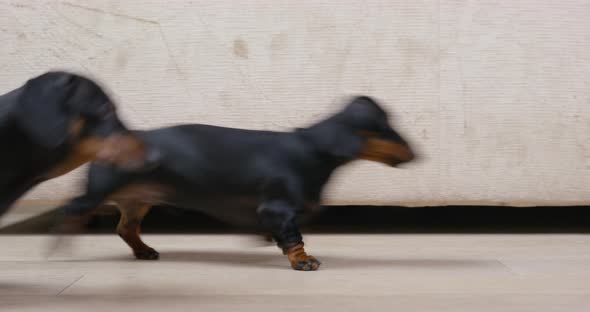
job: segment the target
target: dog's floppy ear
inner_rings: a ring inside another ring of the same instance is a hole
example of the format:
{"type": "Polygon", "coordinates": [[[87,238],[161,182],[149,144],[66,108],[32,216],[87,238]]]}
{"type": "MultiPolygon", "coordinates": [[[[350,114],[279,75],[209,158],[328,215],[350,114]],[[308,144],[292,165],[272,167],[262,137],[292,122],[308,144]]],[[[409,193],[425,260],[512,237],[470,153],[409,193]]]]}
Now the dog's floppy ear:
{"type": "Polygon", "coordinates": [[[71,84],[73,76],[65,73],[52,76],[46,74],[30,80],[25,84],[24,89],[19,98],[16,109],[16,114],[18,122],[27,135],[36,143],[46,148],[53,149],[64,143],[67,139],[70,119],[67,114],[64,103],[67,99],[72,88],[71,84]]]}
{"type": "Polygon", "coordinates": [[[328,126],[323,128],[314,134],[316,144],[321,151],[335,157],[343,159],[353,159],[360,155],[364,144],[362,137],[347,127],[343,126],[328,126]]]}
{"type": "Polygon", "coordinates": [[[333,142],[332,153],[336,156],[342,158],[350,159],[355,158],[359,155],[361,151],[363,146],[363,142],[362,138],[358,135],[349,130],[347,131],[343,131],[337,134],[334,138],[333,142]]]}

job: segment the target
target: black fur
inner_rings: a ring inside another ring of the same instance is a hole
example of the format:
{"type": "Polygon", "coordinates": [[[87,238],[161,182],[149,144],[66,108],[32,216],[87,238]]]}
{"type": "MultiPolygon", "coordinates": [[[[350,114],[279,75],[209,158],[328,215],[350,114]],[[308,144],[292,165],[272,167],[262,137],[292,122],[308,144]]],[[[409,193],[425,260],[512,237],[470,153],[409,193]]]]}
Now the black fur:
{"type": "Polygon", "coordinates": [[[4,213],[16,200],[33,187],[47,178],[45,174],[55,166],[66,159],[76,144],[85,138],[92,137],[104,138],[114,134],[129,133],[127,129],[119,119],[109,98],[99,86],[91,80],[74,74],[63,72],[49,72],[30,80],[22,87],[0,96],[0,140],[2,147],[0,154],[0,216],[4,213]],[[84,126],[79,133],[74,136],[71,132],[71,125],[77,120],[84,120],[84,126]]]}
{"type": "Polygon", "coordinates": [[[162,203],[203,211],[218,218],[240,225],[261,225],[272,233],[280,248],[287,249],[302,242],[302,238],[295,221],[296,216],[307,208],[320,203],[323,188],[338,167],[361,157],[369,139],[368,134],[397,146],[404,151],[399,155],[385,155],[384,159],[390,166],[409,161],[414,157],[408,144],[390,125],[387,114],[373,99],[366,97],[357,97],[341,111],[328,118],[309,127],[289,132],[256,131],[195,124],[176,126],[136,133],[147,143],[159,149],[162,154],[160,166],[150,172],[132,173],[96,165],[91,166],[86,194],[77,198],[63,208],[67,216],[85,215],[105,201],[111,195],[127,186],[138,183],[153,183],[165,186],[168,191],[162,203]]]}

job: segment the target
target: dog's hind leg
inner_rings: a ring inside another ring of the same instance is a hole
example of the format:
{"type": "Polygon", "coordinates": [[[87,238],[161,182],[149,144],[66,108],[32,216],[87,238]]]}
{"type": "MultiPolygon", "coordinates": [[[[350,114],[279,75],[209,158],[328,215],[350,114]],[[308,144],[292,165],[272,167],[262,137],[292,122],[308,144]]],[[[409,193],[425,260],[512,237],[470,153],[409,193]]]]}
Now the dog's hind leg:
{"type": "Polygon", "coordinates": [[[101,206],[110,196],[123,187],[126,183],[125,179],[113,173],[110,168],[94,165],[90,167],[86,188],[84,194],[75,198],[59,208],[58,209],[58,216],[55,220],[52,232],[57,235],[53,242],[49,244],[48,256],[53,254],[55,250],[68,241],[64,239],[64,234],[71,234],[85,232],[87,223],[92,216],[92,212],[101,206]]]}
{"type": "Polygon", "coordinates": [[[140,237],[140,228],[141,222],[146,214],[150,211],[151,205],[134,202],[125,201],[121,201],[117,203],[117,205],[120,211],[121,215],[117,230],[118,235],[126,242],[133,251],[134,254],[137,259],[146,260],[157,260],[159,257],[159,253],[155,250],[144,243],[140,237]]]}
{"type": "Polygon", "coordinates": [[[85,194],[75,198],[58,209],[59,215],[54,229],[53,229],[56,234],[71,234],[84,232],[88,221],[91,217],[93,212],[103,204],[107,197],[107,195],[101,194],[85,194]]]}
{"type": "Polygon", "coordinates": [[[86,226],[91,216],[92,211],[99,207],[104,202],[104,196],[96,196],[84,195],[74,199],[58,209],[58,215],[55,219],[51,232],[55,235],[48,244],[48,248],[46,251],[46,256],[48,257],[53,254],[59,249],[60,250],[69,249],[71,241],[71,239],[66,239],[64,235],[82,233],[86,230],[86,226]]]}
{"type": "Polygon", "coordinates": [[[79,232],[85,228],[87,222],[94,211],[125,187],[128,183],[129,175],[123,173],[117,169],[109,166],[91,165],[89,169],[87,181],[84,194],[75,198],[66,204],[59,208],[61,219],[59,219],[58,233],[65,234],[79,232]]]}

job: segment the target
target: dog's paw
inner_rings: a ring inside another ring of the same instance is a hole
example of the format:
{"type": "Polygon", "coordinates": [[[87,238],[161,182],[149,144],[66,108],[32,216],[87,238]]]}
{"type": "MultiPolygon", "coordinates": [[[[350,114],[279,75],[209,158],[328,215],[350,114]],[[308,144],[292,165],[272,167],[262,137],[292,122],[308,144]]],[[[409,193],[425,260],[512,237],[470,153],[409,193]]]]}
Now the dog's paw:
{"type": "Polygon", "coordinates": [[[134,254],[137,260],[158,260],[159,258],[159,253],[155,250],[153,248],[149,248],[149,249],[134,251],[134,254]]]}
{"type": "Polygon", "coordinates": [[[308,258],[302,261],[301,260],[293,261],[291,263],[291,267],[296,270],[305,271],[314,271],[320,268],[321,262],[314,257],[312,256],[308,256],[308,258]]]}
{"type": "Polygon", "coordinates": [[[313,271],[317,270],[320,266],[321,262],[314,257],[306,254],[303,248],[303,244],[290,248],[287,253],[288,258],[293,269],[301,271],[313,271]]]}

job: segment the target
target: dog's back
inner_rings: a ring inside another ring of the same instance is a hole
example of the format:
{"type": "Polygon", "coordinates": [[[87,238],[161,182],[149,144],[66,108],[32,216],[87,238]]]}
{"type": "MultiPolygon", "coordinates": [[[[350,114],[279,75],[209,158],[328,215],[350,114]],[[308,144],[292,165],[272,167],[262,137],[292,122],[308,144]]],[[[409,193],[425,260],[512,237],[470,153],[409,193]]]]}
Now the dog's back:
{"type": "Polygon", "coordinates": [[[276,152],[285,149],[288,142],[292,142],[294,138],[291,133],[238,129],[196,124],[176,126],[149,131],[139,132],[138,136],[151,146],[161,151],[161,160],[159,168],[152,176],[173,176],[195,186],[199,186],[209,191],[213,188],[229,188],[243,184],[251,185],[253,180],[273,169],[271,167],[273,162],[278,162],[287,154],[276,152]]]}

